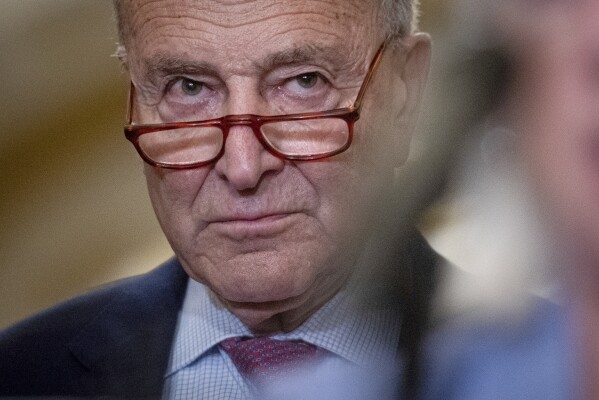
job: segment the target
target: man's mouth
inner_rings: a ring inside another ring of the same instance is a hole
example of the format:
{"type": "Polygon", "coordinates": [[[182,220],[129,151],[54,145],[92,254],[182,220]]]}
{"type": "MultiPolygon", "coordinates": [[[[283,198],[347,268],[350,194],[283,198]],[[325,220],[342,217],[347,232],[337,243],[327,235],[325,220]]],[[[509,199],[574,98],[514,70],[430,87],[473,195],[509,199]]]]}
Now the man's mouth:
{"type": "Polygon", "coordinates": [[[209,223],[211,226],[222,234],[235,240],[240,240],[263,237],[271,237],[281,233],[290,228],[297,220],[300,214],[296,212],[276,212],[274,213],[244,213],[218,218],[209,223]]]}

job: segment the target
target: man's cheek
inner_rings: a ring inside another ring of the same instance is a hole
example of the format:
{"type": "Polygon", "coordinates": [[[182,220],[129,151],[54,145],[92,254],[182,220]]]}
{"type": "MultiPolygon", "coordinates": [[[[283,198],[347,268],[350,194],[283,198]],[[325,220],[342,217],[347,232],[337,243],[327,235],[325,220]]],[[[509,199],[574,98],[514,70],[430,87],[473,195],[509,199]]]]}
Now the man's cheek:
{"type": "MultiPolygon", "coordinates": [[[[155,197],[162,202],[173,203],[186,203],[191,204],[195,199],[198,193],[205,181],[209,170],[206,168],[200,168],[184,170],[166,169],[146,166],[145,170],[145,174],[149,192],[151,196],[155,197]]],[[[152,197],[152,201],[156,200],[152,197]]]]}
{"type": "Polygon", "coordinates": [[[198,224],[196,212],[198,196],[202,186],[205,181],[208,169],[171,170],[147,167],[145,173],[151,202],[159,222],[168,238],[171,233],[180,240],[185,239],[182,236],[201,229],[201,227],[193,225],[198,224]]]}

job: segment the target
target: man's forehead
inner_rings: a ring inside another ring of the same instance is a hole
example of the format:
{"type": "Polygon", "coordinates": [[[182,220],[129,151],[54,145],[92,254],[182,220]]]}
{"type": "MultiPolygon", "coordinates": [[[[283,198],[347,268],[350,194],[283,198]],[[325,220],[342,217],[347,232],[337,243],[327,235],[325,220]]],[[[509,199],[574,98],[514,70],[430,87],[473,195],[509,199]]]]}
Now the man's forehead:
{"type": "MultiPolygon", "coordinates": [[[[133,5],[130,24],[135,31],[131,42],[133,49],[132,60],[139,63],[145,74],[153,74],[190,67],[194,64],[228,63],[230,67],[240,70],[265,70],[277,65],[315,61],[335,64],[340,68],[346,68],[343,64],[359,61],[367,56],[366,52],[377,44],[375,25],[376,11],[364,1],[323,1],[311,0],[282,2],[272,1],[244,2],[232,1],[228,2],[179,0],[136,0],[133,5]],[[249,4],[253,4],[253,12],[242,12],[249,4]]],[[[197,66],[205,70],[206,65],[197,66]]]]}
{"type": "Polygon", "coordinates": [[[379,0],[267,0],[238,1],[192,0],[134,0],[130,2],[124,1],[121,15],[131,35],[142,34],[144,29],[153,28],[157,25],[168,24],[173,28],[196,29],[204,29],[206,34],[219,32],[251,30],[257,26],[268,32],[279,23],[302,22],[315,25],[322,24],[322,33],[327,34],[326,30],[344,29],[346,33],[358,32],[376,27],[379,0]]]}
{"type": "Polygon", "coordinates": [[[341,17],[345,14],[351,14],[356,9],[362,12],[368,12],[368,10],[380,5],[380,0],[125,0],[120,3],[130,10],[145,11],[155,9],[161,9],[166,13],[171,12],[175,13],[185,9],[196,10],[200,13],[211,12],[227,12],[219,16],[222,22],[230,21],[232,23],[238,18],[246,14],[260,14],[275,7],[302,9],[308,12],[312,12],[319,11],[326,8],[335,8],[341,17]]]}

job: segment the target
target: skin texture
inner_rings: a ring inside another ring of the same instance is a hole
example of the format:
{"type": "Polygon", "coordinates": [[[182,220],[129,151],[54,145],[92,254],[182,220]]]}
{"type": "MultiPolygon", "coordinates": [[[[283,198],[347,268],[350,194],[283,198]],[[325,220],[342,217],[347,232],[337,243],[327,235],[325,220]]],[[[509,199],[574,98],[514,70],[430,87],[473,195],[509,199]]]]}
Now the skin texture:
{"type": "MultiPolygon", "coordinates": [[[[356,124],[354,141],[348,152],[317,162],[293,162],[279,159],[264,149],[247,126],[232,127],[221,159],[207,167],[177,171],[144,166],[150,197],[159,221],[173,249],[190,277],[209,286],[228,309],[256,333],[293,330],[343,286],[352,272],[352,266],[369,230],[369,214],[393,178],[393,168],[404,162],[428,67],[430,44],[425,34],[406,38],[404,46],[389,48],[365,97],[361,119],[356,124]]],[[[127,66],[138,93],[135,117],[138,122],[161,122],[160,101],[167,80],[182,76],[207,83],[211,96],[205,108],[216,117],[228,114],[278,114],[284,111],[271,105],[280,88],[297,89],[296,82],[281,79],[312,71],[321,73],[337,95],[326,98],[326,109],[352,104],[370,61],[385,36],[378,28],[378,8],[367,1],[197,1],[133,0],[127,11],[130,35],[125,41],[127,66]],[[179,68],[164,75],[165,60],[180,60],[166,65],[179,68]]]]}

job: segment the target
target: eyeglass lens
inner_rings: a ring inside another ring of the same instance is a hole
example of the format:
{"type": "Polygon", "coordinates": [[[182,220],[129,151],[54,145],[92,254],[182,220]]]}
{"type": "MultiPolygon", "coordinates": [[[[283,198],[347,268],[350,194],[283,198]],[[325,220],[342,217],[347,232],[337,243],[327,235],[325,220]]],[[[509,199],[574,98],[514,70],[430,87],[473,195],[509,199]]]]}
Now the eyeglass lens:
{"type": "MultiPolygon", "coordinates": [[[[324,118],[288,121],[279,121],[263,123],[260,129],[261,136],[274,150],[287,156],[296,156],[324,154],[335,151],[344,146],[349,139],[349,129],[346,121],[340,118],[324,118]]],[[[184,165],[209,161],[217,157],[224,143],[224,134],[220,127],[210,126],[197,126],[165,130],[139,136],[139,145],[142,151],[151,159],[159,163],[184,165]]]]}

